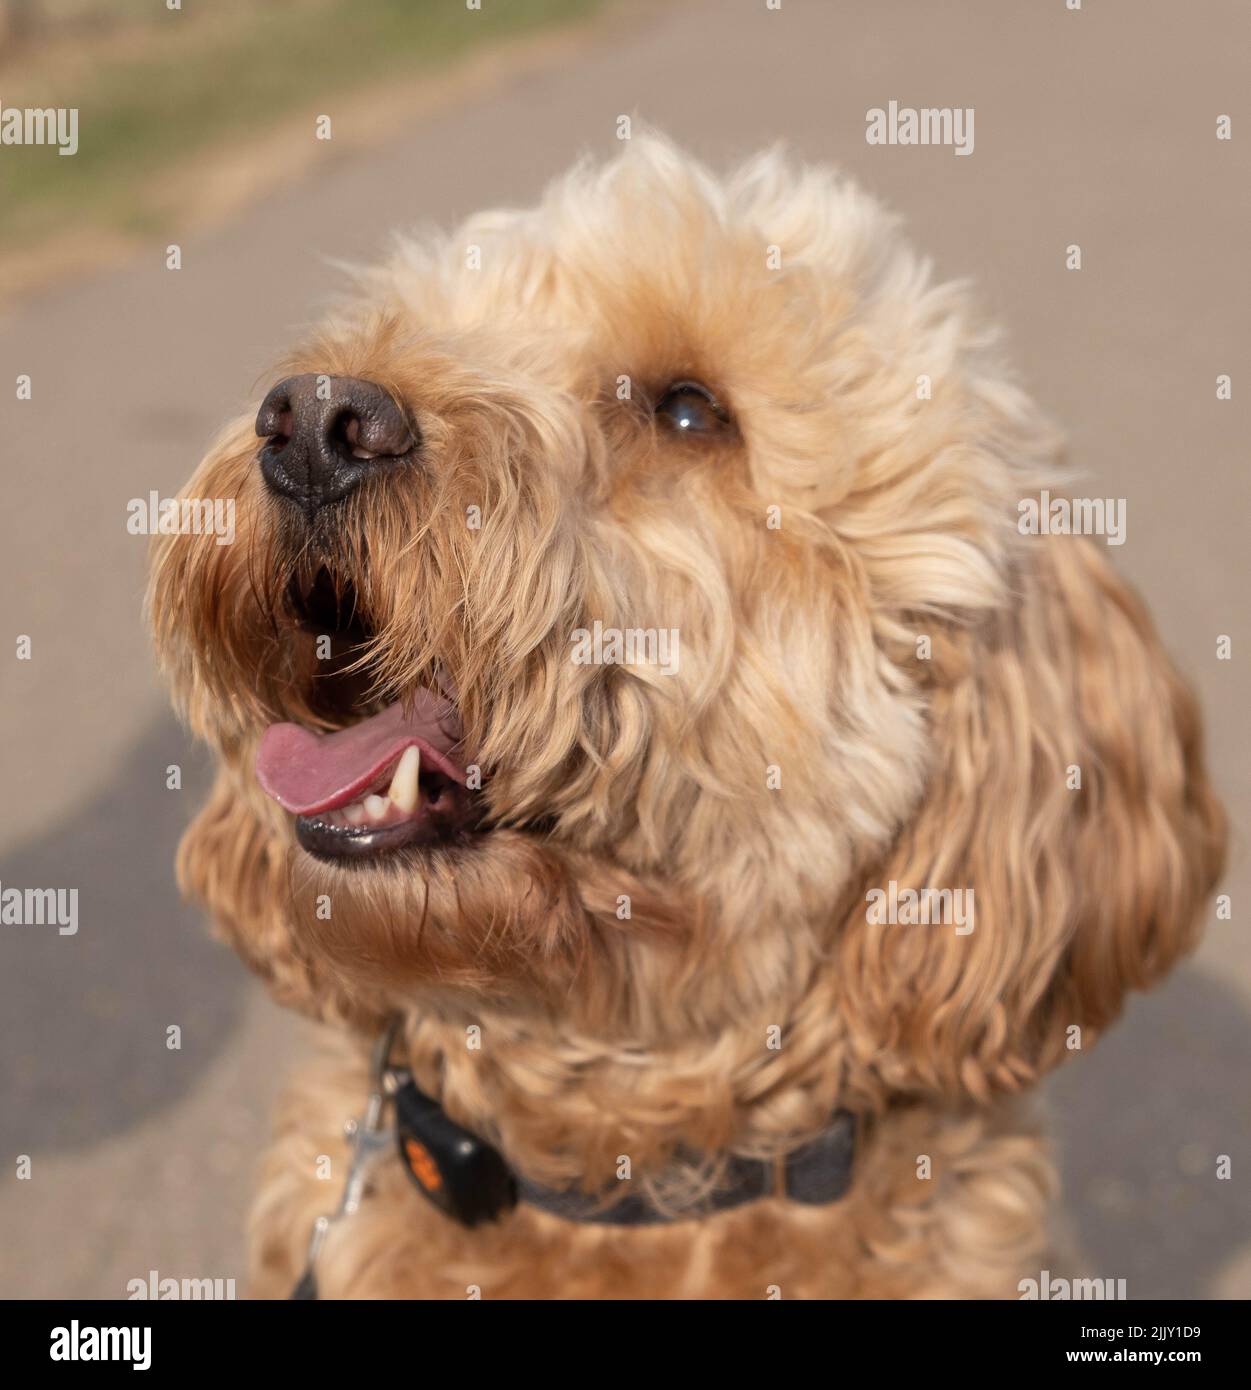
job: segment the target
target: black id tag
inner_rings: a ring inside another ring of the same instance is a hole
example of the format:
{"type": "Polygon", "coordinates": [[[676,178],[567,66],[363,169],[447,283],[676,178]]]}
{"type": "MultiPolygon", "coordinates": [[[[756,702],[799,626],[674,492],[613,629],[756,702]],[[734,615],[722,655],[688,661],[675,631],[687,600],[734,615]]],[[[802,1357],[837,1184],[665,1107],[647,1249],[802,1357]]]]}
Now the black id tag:
{"type": "Polygon", "coordinates": [[[420,1191],[446,1214],[469,1228],[497,1218],[515,1205],[517,1198],[515,1178],[501,1154],[492,1146],[453,1121],[438,1104],[408,1080],[394,1095],[399,1153],[405,1168],[420,1191]]]}

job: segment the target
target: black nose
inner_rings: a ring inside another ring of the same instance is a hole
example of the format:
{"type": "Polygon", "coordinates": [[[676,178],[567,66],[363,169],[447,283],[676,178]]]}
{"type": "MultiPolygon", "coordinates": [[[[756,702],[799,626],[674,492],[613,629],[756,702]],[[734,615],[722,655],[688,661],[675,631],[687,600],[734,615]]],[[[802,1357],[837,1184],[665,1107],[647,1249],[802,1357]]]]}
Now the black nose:
{"type": "Polygon", "coordinates": [[[372,471],[405,458],[416,447],[419,437],[389,393],[379,385],[354,378],[310,373],[285,379],[272,388],[261,405],[256,422],[256,433],[267,440],[257,457],[268,488],[297,502],[308,514],[345,496],[372,471]]]}

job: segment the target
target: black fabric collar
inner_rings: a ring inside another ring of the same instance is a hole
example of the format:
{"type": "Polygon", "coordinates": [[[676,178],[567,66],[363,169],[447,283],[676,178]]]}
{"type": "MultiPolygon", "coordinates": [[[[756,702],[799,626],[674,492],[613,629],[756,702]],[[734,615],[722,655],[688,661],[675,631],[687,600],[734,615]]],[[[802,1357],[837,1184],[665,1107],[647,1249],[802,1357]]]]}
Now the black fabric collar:
{"type": "Polygon", "coordinates": [[[776,1161],[730,1156],[721,1184],[699,1200],[678,1205],[654,1202],[644,1193],[621,1185],[621,1193],[600,1194],[549,1188],[514,1173],[498,1150],[450,1118],[437,1101],[421,1092],[408,1075],[395,1091],[397,1142],[401,1159],[418,1189],[449,1216],[469,1227],[496,1218],[520,1201],[565,1220],[605,1225],[640,1226],[700,1218],[770,1196],[811,1205],[830,1203],[842,1197],[850,1185],[856,1138],[856,1118],[848,1111],[837,1111],[822,1134],[776,1161]]]}
{"type": "Polygon", "coordinates": [[[367,1194],[371,1168],[393,1144],[415,1187],[447,1216],[468,1228],[500,1218],[520,1201],[567,1221],[627,1227],[699,1219],[770,1196],[812,1206],[840,1200],[851,1184],[858,1122],[850,1111],[836,1111],[823,1133],[776,1161],[730,1156],[720,1185],[699,1200],[675,1206],[656,1202],[634,1188],[618,1194],[594,1194],[548,1188],[515,1173],[497,1149],[449,1117],[438,1101],[419,1090],[407,1069],[390,1066],[390,1051],[396,1028],[394,1022],[375,1043],[370,1075],[370,1089],[364,1115],[348,1125],[353,1151],[339,1209],[315,1222],[305,1268],[292,1299],[317,1299],[316,1264],[330,1225],[353,1215],[367,1194]],[[395,1112],[393,1139],[381,1119],[389,1102],[395,1112]]]}
{"type": "Polygon", "coordinates": [[[563,1219],[596,1224],[630,1226],[651,1225],[706,1217],[771,1195],[811,1206],[832,1203],[846,1194],[851,1182],[856,1136],[856,1119],[849,1111],[837,1111],[825,1132],[776,1162],[732,1156],[726,1166],[724,1182],[700,1201],[680,1206],[659,1206],[635,1190],[617,1198],[549,1188],[518,1178],[518,1199],[563,1219]]]}

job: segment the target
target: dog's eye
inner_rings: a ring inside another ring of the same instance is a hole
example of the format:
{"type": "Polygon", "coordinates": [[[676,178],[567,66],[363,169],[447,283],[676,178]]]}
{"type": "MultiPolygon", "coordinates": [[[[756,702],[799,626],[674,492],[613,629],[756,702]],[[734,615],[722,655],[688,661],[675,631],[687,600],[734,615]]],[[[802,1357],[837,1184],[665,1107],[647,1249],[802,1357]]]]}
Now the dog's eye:
{"type": "Polygon", "coordinates": [[[709,390],[697,382],[684,380],[669,386],[656,406],[656,415],[674,429],[684,433],[708,433],[723,428],[729,421],[728,413],[709,390]]]}

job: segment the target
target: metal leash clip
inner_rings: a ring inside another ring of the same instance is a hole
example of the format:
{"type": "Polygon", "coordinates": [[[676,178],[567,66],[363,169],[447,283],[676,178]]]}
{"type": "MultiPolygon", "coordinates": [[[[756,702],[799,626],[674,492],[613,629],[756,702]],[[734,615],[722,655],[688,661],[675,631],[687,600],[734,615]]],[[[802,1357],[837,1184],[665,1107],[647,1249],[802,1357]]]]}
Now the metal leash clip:
{"type": "Polygon", "coordinates": [[[352,1148],[347,1177],[339,1204],[333,1214],[319,1216],[314,1223],[307,1252],[304,1271],[290,1296],[291,1300],[317,1300],[316,1265],[331,1225],[357,1212],[367,1192],[372,1169],[377,1157],[395,1147],[394,1130],[381,1124],[387,1102],[407,1077],[407,1070],[389,1067],[389,1057],[400,1020],[394,1018],[375,1043],[370,1062],[370,1087],[363,1117],[349,1119],[344,1126],[344,1134],[351,1142],[352,1148]]]}

